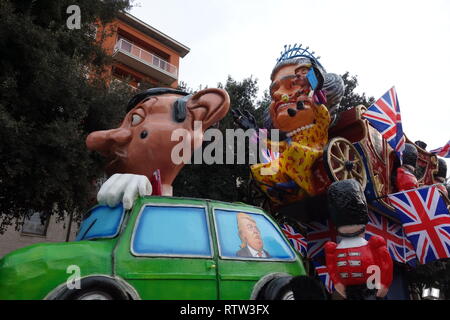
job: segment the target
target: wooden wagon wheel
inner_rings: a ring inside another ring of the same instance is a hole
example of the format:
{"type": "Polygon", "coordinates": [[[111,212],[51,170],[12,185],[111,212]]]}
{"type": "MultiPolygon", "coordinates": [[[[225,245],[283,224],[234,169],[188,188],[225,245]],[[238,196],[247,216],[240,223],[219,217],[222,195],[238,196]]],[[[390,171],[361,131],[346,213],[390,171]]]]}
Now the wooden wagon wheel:
{"type": "Polygon", "coordinates": [[[337,137],[332,139],[331,139],[325,148],[323,157],[326,170],[329,176],[332,181],[339,181],[352,178],[358,181],[364,189],[367,182],[367,177],[363,161],[361,156],[351,142],[344,138],[337,137]]]}

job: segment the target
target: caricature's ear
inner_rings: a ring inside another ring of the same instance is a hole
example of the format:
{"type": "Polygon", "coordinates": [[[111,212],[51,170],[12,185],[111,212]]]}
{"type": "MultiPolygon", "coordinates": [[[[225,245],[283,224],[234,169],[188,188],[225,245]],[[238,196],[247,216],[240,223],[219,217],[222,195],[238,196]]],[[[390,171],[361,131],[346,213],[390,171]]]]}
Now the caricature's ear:
{"type": "Polygon", "coordinates": [[[223,118],[227,113],[229,109],[230,103],[230,99],[228,94],[225,90],[216,88],[208,88],[200,91],[193,95],[193,96],[188,103],[188,108],[190,112],[193,116],[195,121],[203,121],[203,130],[205,130],[215,123],[223,118]]]}

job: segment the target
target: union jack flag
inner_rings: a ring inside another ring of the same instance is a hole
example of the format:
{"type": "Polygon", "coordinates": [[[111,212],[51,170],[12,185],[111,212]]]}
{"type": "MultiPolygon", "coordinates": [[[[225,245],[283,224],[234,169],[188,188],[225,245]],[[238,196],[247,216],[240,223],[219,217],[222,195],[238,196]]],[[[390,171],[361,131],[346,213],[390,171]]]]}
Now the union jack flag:
{"type": "Polygon", "coordinates": [[[308,251],[307,256],[309,258],[319,257],[324,255],[324,245],[329,241],[338,242],[337,232],[334,226],[330,220],[322,222],[312,222],[304,225],[307,227],[308,251]]]}
{"type": "Polygon", "coordinates": [[[318,263],[313,261],[313,264],[315,268],[316,272],[319,277],[319,278],[323,283],[327,291],[331,294],[333,293],[334,289],[334,285],[328,272],[328,270],[326,266],[321,265],[318,263]]]}
{"type": "Polygon", "coordinates": [[[281,224],[281,229],[292,245],[303,257],[305,257],[307,253],[307,243],[306,238],[293,227],[291,225],[287,224],[283,224],[282,226],[281,224]]]}
{"type": "Polygon", "coordinates": [[[394,206],[401,221],[406,235],[414,247],[419,262],[423,264],[438,259],[450,257],[450,214],[435,185],[422,188],[405,191],[389,195],[389,199],[394,206]]]}
{"type": "Polygon", "coordinates": [[[258,135],[255,131],[250,138],[250,143],[257,145],[259,148],[259,160],[263,163],[267,163],[279,158],[279,152],[274,152],[271,147],[267,145],[268,130],[266,129],[257,129],[259,130],[259,134],[258,135]]]}
{"type": "Polygon", "coordinates": [[[372,105],[368,109],[364,114],[364,116],[371,124],[374,128],[378,130],[396,152],[401,159],[400,155],[403,151],[405,146],[405,138],[403,134],[399,104],[396,92],[394,86],[372,105]]]}
{"type": "Polygon", "coordinates": [[[366,227],[366,232],[365,236],[367,241],[373,235],[380,236],[386,240],[388,250],[393,260],[402,263],[406,263],[415,258],[415,254],[414,249],[410,242],[406,238],[401,225],[389,221],[387,218],[373,212],[368,213],[369,221],[366,227]]]}
{"type": "Polygon", "coordinates": [[[417,256],[414,247],[405,235],[405,239],[404,237],[405,243],[405,257],[406,263],[414,267],[416,267],[417,263],[417,256]]]}
{"type": "Polygon", "coordinates": [[[438,154],[436,155],[447,158],[450,158],[450,141],[448,141],[446,145],[442,147],[432,150],[431,149],[430,153],[438,154]]]}

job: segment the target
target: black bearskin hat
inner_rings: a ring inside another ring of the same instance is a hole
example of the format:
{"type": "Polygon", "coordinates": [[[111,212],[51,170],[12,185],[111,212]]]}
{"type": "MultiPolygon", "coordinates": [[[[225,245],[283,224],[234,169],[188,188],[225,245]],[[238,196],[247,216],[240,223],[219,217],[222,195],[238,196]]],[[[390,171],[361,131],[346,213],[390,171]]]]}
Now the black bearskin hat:
{"type": "Polygon", "coordinates": [[[403,164],[410,165],[415,168],[417,163],[418,154],[417,149],[413,144],[406,143],[405,146],[402,157],[403,163],[403,164]]]}
{"type": "Polygon", "coordinates": [[[447,173],[447,167],[446,163],[444,159],[438,158],[438,171],[435,175],[436,177],[440,177],[446,179],[447,173]]]}
{"type": "Polygon", "coordinates": [[[364,225],[368,223],[368,211],[366,199],[360,183],[353,179],[346,179],[348,180],[339,181],[332,183],[328,189],[328,193],[327,193],[330,216],[333,222],[337,227],[351,225],[364,224],[364,225]]]}
{"type": "Polygon", "coordinates": [[[416,145],[422,149],[426,151],[427,145],[425,142],[418,140],[419,141],[415,141],[415,145],[416,145]]]}

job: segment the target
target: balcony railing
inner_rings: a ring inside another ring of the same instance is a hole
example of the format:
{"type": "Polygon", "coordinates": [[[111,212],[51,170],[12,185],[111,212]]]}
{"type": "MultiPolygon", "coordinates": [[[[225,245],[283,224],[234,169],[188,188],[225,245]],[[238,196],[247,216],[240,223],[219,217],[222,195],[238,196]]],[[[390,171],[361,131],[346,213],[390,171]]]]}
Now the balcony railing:
{"type": "Polygon", "coordinates": [[[161,58],[156,56],[129,42],[124,39],[120,39],[116,44],[114,51],[115,52],[119,50],[126,52],[130,55],[137,59],[138,59],[147,64],[162,70],[170,74],[175,78],[179,77],[178,76],[178,72],[177,67],[173,65],[161,58]]]}

